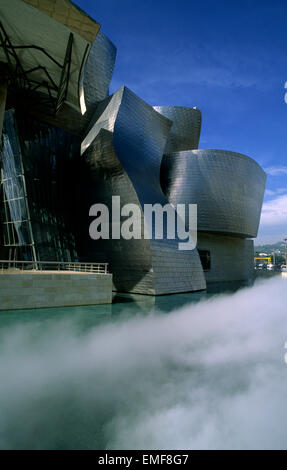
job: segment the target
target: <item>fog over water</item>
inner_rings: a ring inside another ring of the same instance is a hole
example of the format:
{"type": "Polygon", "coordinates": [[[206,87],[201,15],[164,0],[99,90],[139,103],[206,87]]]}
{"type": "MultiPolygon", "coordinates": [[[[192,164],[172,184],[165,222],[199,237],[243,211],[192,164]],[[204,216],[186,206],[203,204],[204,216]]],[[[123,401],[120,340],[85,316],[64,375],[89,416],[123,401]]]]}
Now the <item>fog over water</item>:
{"type": "Polygon", "coordinates": [[[279,276],[233,293],[204,298],[167,314],[150,307],[150,313],[119,316],[96,320],[106,308],[98,306],[91,318],[91,309],[85,324],[85,315],[66,311],[64,315],[48,313],[0,313],[0,448],[43,448],[66,449],[70,448],[127,449],[133,448],[164,449],[231,449],[250,448],[287,449],[287,365],[284,360],[287,337],[287,280],[279,276]]]}

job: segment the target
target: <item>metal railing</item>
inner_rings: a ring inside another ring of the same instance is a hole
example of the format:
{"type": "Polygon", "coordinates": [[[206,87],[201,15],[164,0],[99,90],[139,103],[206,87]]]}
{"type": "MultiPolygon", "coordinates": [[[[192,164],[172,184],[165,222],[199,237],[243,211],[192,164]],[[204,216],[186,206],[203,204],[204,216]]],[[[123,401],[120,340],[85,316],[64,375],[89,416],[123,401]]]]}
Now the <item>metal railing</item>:
{"type": "Polygon", "coordinates": [[[22,272],[29,271],[69,271],[89,273],[98,274],[108,274],[108,263],[89,263],[71,262],[49,261],[24,261],[4,260],[0,260],[0,272],[4,272],[10,270],[22,272]]]}

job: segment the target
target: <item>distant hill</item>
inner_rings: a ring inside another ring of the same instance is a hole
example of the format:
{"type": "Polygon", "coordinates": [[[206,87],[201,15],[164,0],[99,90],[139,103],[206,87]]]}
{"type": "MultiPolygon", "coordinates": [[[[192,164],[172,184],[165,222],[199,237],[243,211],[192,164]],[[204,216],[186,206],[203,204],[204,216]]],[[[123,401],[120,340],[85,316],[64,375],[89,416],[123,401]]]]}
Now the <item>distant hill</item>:
{"type": "Polygon", "coordinates": [[[287,246],[283,243],[285,242],[279,242],[272,244],[258,245],[254,247],[254,251],[256,252],[260,252],[269,254],[272,252],[276,250],[280,250],[280,252],[285,253],[286,247],[287,246]]]}

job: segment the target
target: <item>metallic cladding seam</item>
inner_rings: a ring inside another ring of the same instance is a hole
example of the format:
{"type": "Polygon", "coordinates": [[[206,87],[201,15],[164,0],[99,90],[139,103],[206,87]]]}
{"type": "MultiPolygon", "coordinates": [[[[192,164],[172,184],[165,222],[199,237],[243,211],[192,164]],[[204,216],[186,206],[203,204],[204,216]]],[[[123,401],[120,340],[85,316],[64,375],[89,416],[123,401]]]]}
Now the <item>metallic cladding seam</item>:
{"type": "Polygon", "coordinates": [[[101,101],[108,97],[109,93],[109,86],[112,78],[116,56],[116,48],[112,42],[100,31],[99,31],[91,47],[87,61],[84,70],[84,75],[83,82],[85,98],[87,109],[96,103],[101,101]]]}
{"type": "Polygon", "coordinates": [[[202,115],[200,110],[196,108],[192,108],[177,106],[154,106],[155,110],[169,119],[173,122],[167,141],[164,153],[168,154],[169,153],[194,149],[198,148],[200,136],[201,128],[202,115]]]}
{"type": "MultiPolygon", "coordinates": [[[[103,158],[107,160],[117,158],[122,168],[122,175],[120,179],[113,174],[104,177],[102,184],[110,185],[111,190],[105,190],[111,199],[114,191],[125,200],[131,197],[127,192],[127,180],[131,183],[138,205],[159,203],[165,206],[168,202],[160,186],[160,169],[162,156],[170,128],[172,123],[124,86],[114,94],[112,98],[106,101],[107,107],[98,118],[83,149],[83,157],[88,164],[90,174],[94,171],[92,162],[99,161],[103,158]],[[109,142],[110,149],[103,151],[104,140],[99,144],[100,139],[108,138],[110,132],[113,137],[113,145],[109,142]],[[114,125],[109,121],[108,116],[113,116],[114,125]],[[112,146],[116,154],[113,155],[112,146]]],[[[115,241],[119,249],[113,250],[114,240],[101,240],[101,251],[107,254],[113,252],[109,261],[113,267],[113,272],[116,282],[121,277],[123,269],[127,268],[127,272],[133,273],[136,265],[138,280],[131,285],[131,279],[121,280],[119,290],[137,293],[149,293],[160,294],[200,290],[206,287],[204,275],[197,250],[183,251],[178,251],[178,239],[172,240],[168,239],[158,240],[152,238],[148,240],[133,240],[133,247],[130,241],[123,240],[115,241]],[[147,258],[152,260],[149,269],[146,263],[147,258]]],[[[95,241],[88,255],[89,259],[98,258],[98,245],[95,241]]],[[[88,191],[97,199],[98,184],[90,183],[88,191]]],[[[140,223],[143,225],[143,215],[140,223]]]]}
{"type": "MultiPolygon", "coordinates": [[[[154,275],[152,267],[150,244],[148,240],[124,239],[101,239],[94,241],[88,236],[90,220],[86,216],[91,206],[96,203],[105,204],[111,214],[112,208],[112,196],[120,196],[122,205],[130,203],[140,207],[137,195],[130,179],[121,164],[115,151],[113,141],[113,132],[102,128],[83,154],[85,166],[85,171],[82,178],[81,214],[82,220],[79,225],[82,231],[80,242],[81,259],[103,259],[109,263],[109,267],[113,275],[113,281],[114,289],[121,292],[133,292],[149,294],[154,294],[154,275]]],[[[110,231],[115,228],[110,223],[110,231]]],[[[142,213],[140,222],[144,222],[142,213]]]]}
{"type": "MultiPolygon", "coordinates": [[[[168,201],[160,188],[160,169],[163,152],[171,125],[170,121],[158,113],[150,106],[125,87],[114,129],[114,142],[117,155],[133,184],[141,205],[160,203],[163,207],[168,201]]],[[[180,292],[205,289],[205,281],[198,253],[196,249],[190,252],[183,252],[178,250],[178,240],[156,240],[152,237],[150,241],[152,255],[152,263],[155,274],[155,293],[163,293],[180,292]]]]}
{"type": "Polygon", "coordinates": [[[198,231],[218,232],[252,238],[257,236],[265,187],[266,175],[260,166],[252,159],[244,155],[229,151],[204,149],[173,153],[164,156],[161,169],[161,182],[163,190],[170,202],[174,204],[183,203],[196,203],[198,207],[198,231]]]}

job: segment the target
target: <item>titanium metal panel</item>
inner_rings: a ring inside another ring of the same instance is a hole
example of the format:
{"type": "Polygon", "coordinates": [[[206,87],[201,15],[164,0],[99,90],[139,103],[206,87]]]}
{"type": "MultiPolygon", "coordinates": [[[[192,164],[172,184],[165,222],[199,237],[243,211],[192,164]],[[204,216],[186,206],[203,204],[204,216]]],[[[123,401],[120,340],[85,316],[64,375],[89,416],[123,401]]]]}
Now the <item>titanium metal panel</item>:
{"type": "MultiPolygon", "coordinates": [[[[77,232],[78,238],[77,248],[81,261],[90,261],[95,260],[109,263],[109,269],[113,276],[114,290],[121,292],[133,292],[149,294],[154,294],[154,273],[152,267],[151,251],[149,240],[142,240],[108,239],[92,240],[89,235],[89,226],[94,218],[88,216],[90,208],[93,204],[99,203],[104,204],[108,207],[111,218],[112,208],[112,196],[120,196],[122,205],[130,203],[140,206],[137,195],[130,179],[121,164],[115,152],[112,132],[102,128],[83,155],[83,161],[84,167],[81,173],[81,181],[79,205],[77,218],[78,222],[78,228],[77,232]]],[[[143,228],[142,213],[140,223],[143,228]]],[[[112,223],[110,223],[110,233],[112,229],[112,223]]]]}
{"type": "Polygon", "coordinates": [[[170,202],[174,204],[183,203],[194,203],[198,205],[198,230],[200,231],[228,233],[245,237],[256,237],[258,229],[266,181],[266,174],[256,162],[247,156],[233,152],[221,150],[201,150],[201,149],[174,153],[164,156],[161,171],[161,182],[163,190],[170,202]]]}
{"type": "Polygon", "coordinates": [[[200,109],[175,106],[154,106],[154,109],[172,121],[173,123],[167,142],[164,153],[169,153],[195,149],[199,148],[198,147],[200,137],[202,116],[200,109]]]}
{"type": "MultiPolygon", "coordinates": [[[[112,195],[120,195],[122,204],[132,201],[143,210],[145,204],[159,203],[163,205],[169,203],[160,188],[160,170],[162,155],[171,125],[170,121],[160,114],[124,86],[99,107],[93,120],[93,125],[82,144],[83,158],[87,166],[87,173],[95,180],[88,183],[85,177],[83,200],[89,193],[88,202],[84,204],[86,214],[92,203],[111,201],[112,195]]],[[[178,239],[170,240],[166,238],[158,240],[153,237],[148,240],[108,240],[94,241],[88,240],[89,236],[86,222],[80,246],[88,248],[84,256],[91,261],[99,258],[100,253],[111,264],[116,289],[127,292],[154,294],[185,292],[204,289],[206,285],[199,257],[197,250],[185,251],[178,250],[178,239]]],[[[143,215],[141,211],[141,224],[143,224],[143,215]]]]}
{"type": "Polygon", "coordinates": [[[87,109],[92,105],[103,100],[109,96],[109,86],[112,78],[116,56],[116,48],[112,42],[100,31],[99,32],[91,47],[84,71],[84,76],[83,80],[85,100],[87,109]]]}
{"type": "Polygon", "coordinates": [[[91,119],[85,136],[82,141],[81,146],[81,153],[82,155],[85,151],[97,136],[101,129],[105,129],[112,132],[114,131],[114,127],[118,112],[121,105],[122,100],[124,91],[124,86],[111,96],[99,103],[95,109],[95,112],[91,119]]]}

